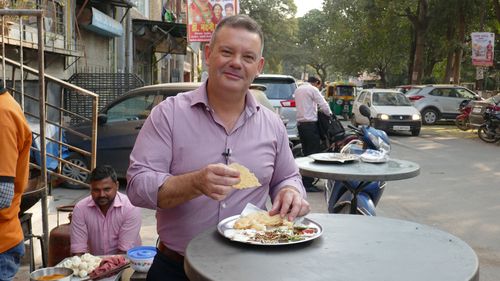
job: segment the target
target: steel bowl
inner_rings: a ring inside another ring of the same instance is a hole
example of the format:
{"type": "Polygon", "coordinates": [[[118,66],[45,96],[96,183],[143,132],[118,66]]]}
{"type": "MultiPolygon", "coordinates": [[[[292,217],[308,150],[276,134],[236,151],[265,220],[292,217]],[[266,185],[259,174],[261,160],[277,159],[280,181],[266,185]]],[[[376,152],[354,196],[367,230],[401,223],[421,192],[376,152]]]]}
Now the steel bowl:
{"type": "Polygon", "coordinates": [[[62,267],[46,267],[48,268],[44,268],[33,271],[30,275],[30,281],[39,281],[41,277],[56,274],[61,274],[65,276],[63,277],[58,279],[54,279],[54,280],[61,281],[70,281],[73,274],[73,270],[68,268],[62,267]]]}

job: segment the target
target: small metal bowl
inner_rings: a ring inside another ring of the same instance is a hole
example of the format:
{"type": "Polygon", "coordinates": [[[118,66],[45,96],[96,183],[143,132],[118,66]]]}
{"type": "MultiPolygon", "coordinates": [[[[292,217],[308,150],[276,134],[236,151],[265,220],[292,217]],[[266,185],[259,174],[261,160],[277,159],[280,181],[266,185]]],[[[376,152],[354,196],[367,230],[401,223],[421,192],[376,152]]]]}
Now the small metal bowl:
{"type": "Polygon", "coordinates": [[[61,281],[70,281],[73,274],[73,270],[68,268],[62,267],[46,267],[48,268],[44,268],[33,271],[30,275],[30,281],[39,281],[41,277],[51,275],[57,274],[61,274],[65,276],[64,277],[54,280],[61,281]]]}

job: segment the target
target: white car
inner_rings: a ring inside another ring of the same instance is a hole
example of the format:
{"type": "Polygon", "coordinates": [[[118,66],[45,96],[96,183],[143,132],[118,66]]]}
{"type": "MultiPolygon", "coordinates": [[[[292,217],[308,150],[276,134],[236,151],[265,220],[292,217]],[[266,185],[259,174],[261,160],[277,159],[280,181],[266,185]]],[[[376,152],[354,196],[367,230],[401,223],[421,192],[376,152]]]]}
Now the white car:
{"type": "Polygon", "coordinates": [[[389,132],[410,132],[414,136],[418,136],[420,132],[422,122],[420,113],[405,95],[396,90],[386,89],[367,89],[358,94],[354,102],[352,111],[353,115],[351,120],[352,124],[356,126],[359,124],[368,125],[370,121],[359,113],[359,108],[361,104],[365,104],[370,108],[371,114],[371,125],[376,128],[389,132]]]}

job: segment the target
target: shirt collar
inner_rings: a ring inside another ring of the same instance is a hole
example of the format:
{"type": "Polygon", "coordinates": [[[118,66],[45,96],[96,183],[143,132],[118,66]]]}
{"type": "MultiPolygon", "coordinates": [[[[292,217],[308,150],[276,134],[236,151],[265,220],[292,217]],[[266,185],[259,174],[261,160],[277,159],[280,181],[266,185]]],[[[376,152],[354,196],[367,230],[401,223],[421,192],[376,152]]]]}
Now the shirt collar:
{"type": "MultiPolygon", "coordinates": [[[[208,103],[208,98],[206,89],[208,80],[208,78],[200,87],[190,92],[191,100],[191,105],[192,107],[198,104],[203,105],[206,109],[210,110],[211,109],[208,103]]],[[[259,104],[249,90],[247,89],[245,99],[245,111],[248,117],[261,109],[261,105],[259,104]]]]}

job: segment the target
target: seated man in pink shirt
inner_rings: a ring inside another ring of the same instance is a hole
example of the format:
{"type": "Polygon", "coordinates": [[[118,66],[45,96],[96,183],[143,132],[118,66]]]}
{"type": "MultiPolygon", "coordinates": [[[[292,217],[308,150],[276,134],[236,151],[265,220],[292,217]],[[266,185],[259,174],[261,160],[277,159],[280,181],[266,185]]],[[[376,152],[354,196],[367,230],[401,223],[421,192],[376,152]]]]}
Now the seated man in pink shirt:
{"type": "Polygon", "coordinates": [[[101,166],[94,169],[90,176],[91,194],[78,202],[74,208],[72,217],[71,228],[71,253],[74,255],[80,255],[84,253],[89,253],[93,255],[109,255],[126,253],[127,250],[133,247],[141,245],[140,231],[141,225],[141,215],[140,208],[133,206],[126,195],[118,192],[119,185],[116,174],[113,168],[109,166],[101,166]]]}

